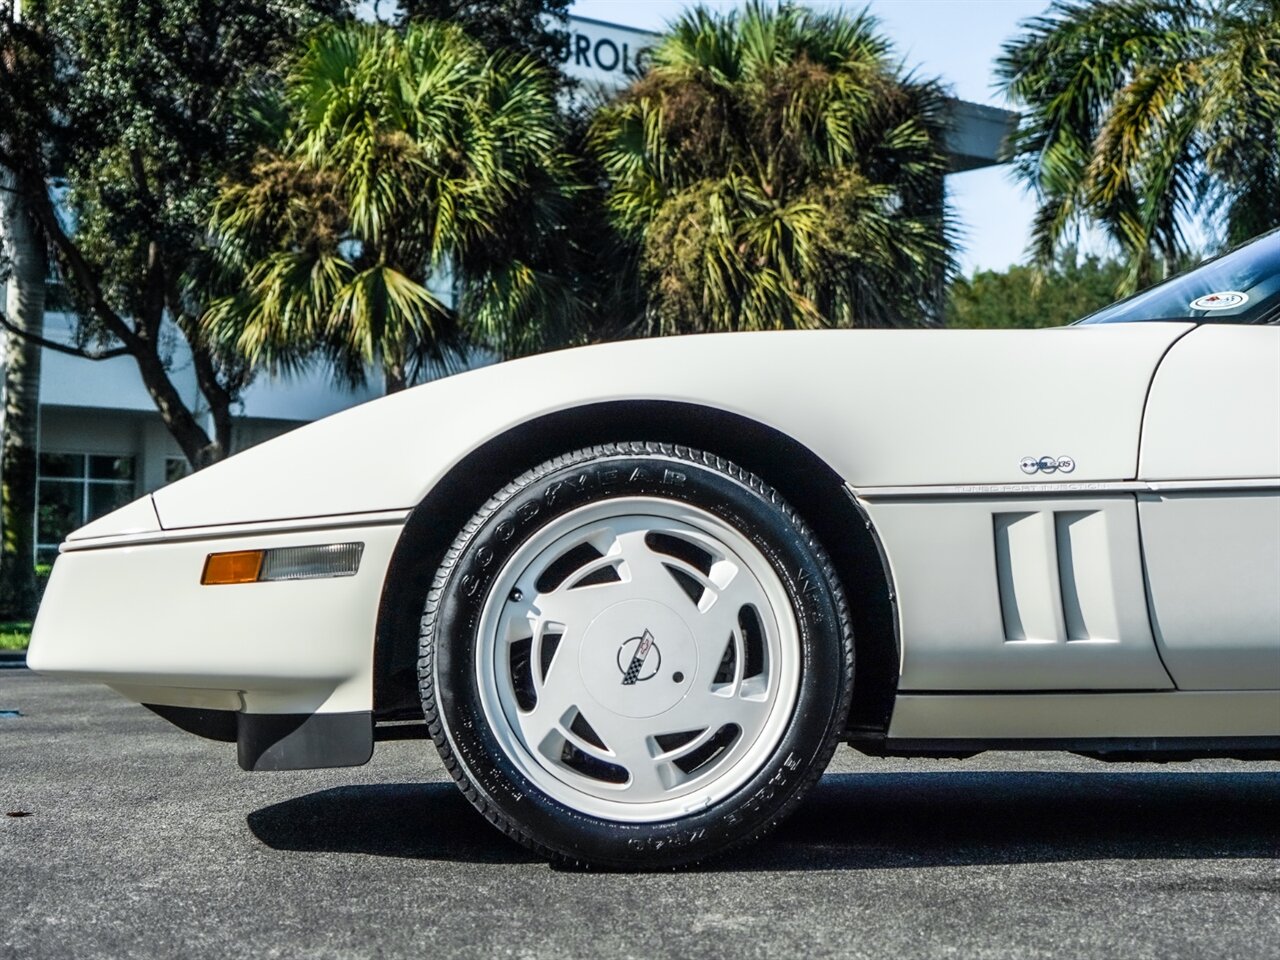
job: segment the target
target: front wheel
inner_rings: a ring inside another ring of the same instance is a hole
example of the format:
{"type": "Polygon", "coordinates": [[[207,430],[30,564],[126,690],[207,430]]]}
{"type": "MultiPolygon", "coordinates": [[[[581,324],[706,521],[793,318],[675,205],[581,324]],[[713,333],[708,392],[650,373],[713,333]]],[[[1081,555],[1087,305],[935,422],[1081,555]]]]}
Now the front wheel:
{"type": "Polygon", "coordinates": [[[500,490],[468,523],[449,551],[426,601],[421,637],[420,684],[428,725],[445,764],[473,804],[503,831],[544,854],[585,863],[628,868],[670,866],[704,858],[763,834],[788,813],[820,775],[842,730],[852,684],[853,646],[844,596],[825,552],[790,506],[758,478],[708,453],[653,443],[625,443],[582,450],[545,463],[500,490]]]}

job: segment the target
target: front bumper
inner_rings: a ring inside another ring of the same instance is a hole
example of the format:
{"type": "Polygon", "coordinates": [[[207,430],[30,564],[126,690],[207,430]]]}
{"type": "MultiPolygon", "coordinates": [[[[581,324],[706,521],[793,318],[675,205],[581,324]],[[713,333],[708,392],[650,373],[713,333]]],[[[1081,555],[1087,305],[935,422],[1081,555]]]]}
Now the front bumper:
{"type": "Polygon", "coordinates": [[[382,515],[276,529],[212,528],[68,542],[56,562],[33,631],[27,666],[38,672],[105,684],[138,703],[259,715],[368,714],[372,709],[374,640],[378,608],[388,564],[403,525],[403,515],[382,515]],[[202,587],[201,572],[208,553],[353,541],[365,543],[358,573],[351,577],[202,587]]]}

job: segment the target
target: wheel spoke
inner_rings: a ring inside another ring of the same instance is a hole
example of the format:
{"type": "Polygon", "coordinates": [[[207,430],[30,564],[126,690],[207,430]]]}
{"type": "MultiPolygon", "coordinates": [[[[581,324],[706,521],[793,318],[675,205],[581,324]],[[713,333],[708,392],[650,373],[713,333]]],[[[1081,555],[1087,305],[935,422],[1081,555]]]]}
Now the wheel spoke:
{"type": "Polygon", "coordinates": [[[713,566],[710,578],[715,585],[699,606],[700,615],[694,624],[700,638],[705,635],[708,640],[723,643],[730,634],[739,630],[739,614],[743,606],[753,606],[758,609],[767,608],[767,599],[755,580],[735,564],[724,562],[713,566]]]}
{"type": "Polygon", "coordinates": [[[674,707],[654,720],[651,731],[655,736],[705,729],[717,730],[727,724],[733,724],[745,731],[758,726],[770,710],[769,698],[753,696],[743,696],[728,692],[722,693],[693,690],[687,697],[674,707]]]}
{"type": "Polygon", "coordinates": [[[645,543],[646,529],[627,531],[619,536],[622,559],[622,574],[628,591],[632,595],[662,603],[674,610],[687,612],[694,608],[694,603],[678,584],[668,568],[677,564],[673,559],[655,552],[645,543]]]}
{"type": "Polygon", "coordinates": [[[554,621],[568,626],[583,629],[604,609],[624,596],[615,582],[569,589],[564,584],[553,592],[535,594],[528,599],[525,608],[533,619],[554,621]]]}
{"type": "MultiPolygon", "coordinates": [[[[662,750],[658,756],[663,759],[674,759],[699,748],[718,733],[718,727],[712,726],[707,726],[690,739],[668,750],[662,750]]],[[[661,746],[657,742],[655,737],[654,742],[657,749],[661,750],[661,746]]],[[[695,731],[678,731],[682,733],[689,733],[695,731]]]]}
{"type": "Polygon", "coordinates": [[[560,546],[548,561],[524,571],[512,591],[504,616],[522,615],[531,621],[550,620],[569,626],[585,627],[601,610],[620,598],[619,583],[605,583],[574,587],[575,583],[600,570],[619,565],[621,549],[616,532],[608,526],[593,530],[590,535],[560,546]],[[602,555],[571,571],[553,590],[541,591],[537,589],[538,580],[555,558],[561,556],[574,546],[586,543],[593,547],[602,555]]]}
{"type": "Polygon", "coordinates": [[[661,795],[671,788],[674,779],[667,760],[656,758],[649,745],[649,739],[642,725],[604,710],[597,710],[586,718],[608,748],[613,762],[627,770],[629,778],[624,790],[643,796],[661,795]]]}
{"type": "MultiPolygon", "coordinates": [[[[553,732],[564,735],[572,721],[573,715],[587,698],[579,673],[569,659],[557,656],[545,680],[538,684],[538,698],[531,711],[517,711],[516,720],[527,742],[535,746],[541,746],[553,732]]],[[[535,678],[538,672],[535,668],[535,678]]]]}
{"type": "Polygon", "coordinates": [[[561,735],[573,745],[576,749],[589,756],[607,763],[616,764],[616,758],[607,748],[603,749],[575,732],[571,724],[560,731],[561,735]]]}

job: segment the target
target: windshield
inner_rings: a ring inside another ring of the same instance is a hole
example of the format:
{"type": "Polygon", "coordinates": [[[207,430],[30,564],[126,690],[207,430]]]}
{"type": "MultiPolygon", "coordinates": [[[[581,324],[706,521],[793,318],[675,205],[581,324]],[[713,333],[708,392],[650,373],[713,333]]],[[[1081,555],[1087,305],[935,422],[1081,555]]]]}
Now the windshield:
{"type": "Polygon", "coordinates": [[[1205,322],[1255,323],[1273,320],[1280,311],[1280,230],[1275,230],[1231,251],[1133,296],[1104,308],[1079,322],[1085,324],[1159,320],[1193,320],[1205,322]]]}

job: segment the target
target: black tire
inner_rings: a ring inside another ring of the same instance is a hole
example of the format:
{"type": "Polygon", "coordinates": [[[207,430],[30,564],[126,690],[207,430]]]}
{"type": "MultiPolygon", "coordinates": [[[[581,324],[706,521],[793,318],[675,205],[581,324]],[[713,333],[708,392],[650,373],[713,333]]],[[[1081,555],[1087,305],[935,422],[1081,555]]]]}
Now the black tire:
{"type": "Polygon", "coordinates": [[[457,536],[436,575],[425,604],[421,627],[419,670],[420,691],[428,727],[443,762],[470,802],[498,829],[543,856],[582,864],[625,869],[668,868],[704,859],[761,837],[791,812],[823,772],[842,733],[852,690],[854,646],[845,595],[824,549],[793,509],[761,479],[710,453],[667,444],[627,442],[584,449],[553,459],[520,476],[492,497],[457,536]],[[584,813],[550,797],[525,776],[500,745],[482,707],[476,676],[477,631],[486,603],[505,561],[551,520],[584,506],[617,497],[660,497],[701,508],[731,525],[765,556],[784,587],[799,632],[800,678],[794,709],[774,751],[741,787],[706,809],[660,822],[623,822],[584,813]]]}

